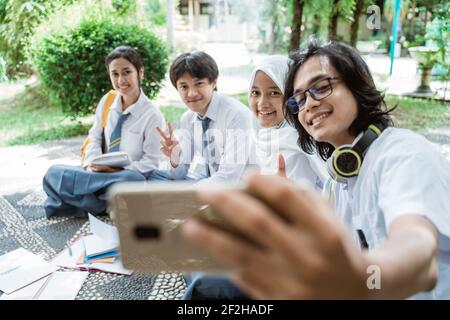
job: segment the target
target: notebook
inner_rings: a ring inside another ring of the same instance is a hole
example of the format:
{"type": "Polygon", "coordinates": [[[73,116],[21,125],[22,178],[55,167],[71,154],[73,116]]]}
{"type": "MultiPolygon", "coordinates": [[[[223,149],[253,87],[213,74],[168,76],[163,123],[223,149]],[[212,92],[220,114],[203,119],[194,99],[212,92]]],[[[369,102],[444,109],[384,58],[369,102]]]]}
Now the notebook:
{"type": "Polygon", "coordinates": [[[134,271],[124,268],[120,258],[116,258],[113,263],[88,263],[78,264],[77,261],[83,252],[84,248],[82,237],[81,237],[72,242],[71,247],[72,254],[71,255],[67,247],[57,255],[51,262],[53,265],[64,268],[73,270],[90,271],[98,271],[114,273],[118,274],[131,275],[134,271]]]}
{"type": "Polygon", "coordinates": [[[117,228],[106,223],[94,217],[93,215],[89,214],[90,230],[92,234],[84,237],[83,238],[85,249],[85,256],[89,258],[95,256],[107,253],[113,251],[117,251],[119,244],[118,233],[117,228]]]}
{"type": "Polygon", "coordinates": [[[118,247],[119,246],[115,243],[110,242],[99,237],[95,235],[84,236],[83,238],[85,249],[85,255],[88,259],[89,258],[101,255],[107,253],[115,251],[117,251],[118,247]]]}
{"type": "Polygon", "coordinates": [[[123,167],[127,166],[131,164],[131,162],[130,158],[128,154],[124,152],[110,152],[112,153],[108,153],[100,155],[92,159],[91,164],[98,165],[102,165],[114,167],[123,167]]]}
{"type": "Polygon", "coordinates": [[[0,257],[0,291],[9,294],[34,282],[56,271],[56,267],[53,265],[47,262],[42,258],[23,248],[19,248],[1,256],[0,257]]]}
{"type": "Polygon", "coordinates": [[[74,300],[76,297],[84,282],[89,274],[88,272],[75,271],[67,272],[57,271],[25,287],[10,294],[3,294],[0,298],[0,300],[74,300]]]}

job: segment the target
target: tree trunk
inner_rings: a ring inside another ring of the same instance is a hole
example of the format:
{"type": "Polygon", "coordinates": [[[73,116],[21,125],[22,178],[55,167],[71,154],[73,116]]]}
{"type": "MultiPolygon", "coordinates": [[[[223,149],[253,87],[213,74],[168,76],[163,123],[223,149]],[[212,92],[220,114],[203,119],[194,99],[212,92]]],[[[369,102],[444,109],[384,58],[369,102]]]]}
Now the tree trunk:
{"type": "Polygon", "coordinates": [[[339,15],[339,11],[337,7],[339,0],[333,0],[333,7],[332,14],[330,19],[328,36],[330,41],[336,41],[337,39],[337,27],[339,15]]]}
{"type": "Polygon", "coordinates": [[[272,3],[271,9],[272,13],[271,26],[271,31],[269,43],[269,54],[271,55],[274,53],[276,45],[277,34],[278,16],[277,12],[276,3],[274,0],[272,3]]]}
{"type": "MultiPolygon", "coordinates": [[[[394,13],[393,12],[395,10],[392,10],[392,16],[387,13],[386,14],[386,47],[387,53],[388,55],[390,51],[391,41],[391,35],[392,31],[393,17],[394,13]]],[[[383,11],[382,16],[384,13],[384,3],[383,6],[383,11]]],[[[388,10],[387,10],[388,12],[390,11],[388,10]]]]}
{"type": "Polygon", "coordinates": [[[301,37],[302,17],[304,4],[304,0],[293,0],[294,2],[294,11],[292,23],[291,28],[291,37],[290,42],[289,51],[293,51],[299,48],[301,41],[301,37]]]}
{"type": "Polygon", "coordinates": [[[411,11],[412,13],[410,22],[409,26],[409,30],[407,38],[409,40],[413,39],[414,35],[414,25],[415,13],[415,9],[417,5],[418,4],[414,3],[411,6],[411,11]]]}
{"type": "Polygon", "coordinates": [[[375,3],[380,9],[380,13],[382,17],[384,13],[384,6],[385,0],[376,0],[375,3]]]}
{"type": "Polygon", "coordinates": [[[312,35],[318,35],[320,31],[320,21],[321,23],[320,17],[321,16],[316,13],[314,13],[313,18],[312,27],[311,31],[312,35]]]}
{"type": "Polygon", "coordinates": [[[356,6],[354,12],[353,19],[354,19],[351,25],[351,36],[350,43],[352,47],[356,47],[357,38],[358,36],[359,25],[360,15],[361,17],[364,1],[365,0],[356,0],[356,6]]]}
{"type": "Polygon", "coordinates": [[[428,15],[428,9],[426,6],[425,9],[426,9],[424,15],[425,13],[424,22],[424,33],[425,35],[427,31],[428,15]]]}

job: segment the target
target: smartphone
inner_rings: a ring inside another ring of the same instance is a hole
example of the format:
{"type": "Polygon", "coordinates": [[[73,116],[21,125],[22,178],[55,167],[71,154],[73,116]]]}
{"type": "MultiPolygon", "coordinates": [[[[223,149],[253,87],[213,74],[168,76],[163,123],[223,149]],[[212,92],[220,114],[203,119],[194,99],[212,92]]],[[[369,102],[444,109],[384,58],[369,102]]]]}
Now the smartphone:
{"type": "MultiPolygon", "coordinates": [[[[229,268],[208,255],[201,249],[193,245],[181,235],[180,226],[189,218],[194,217],[241,238],[250,241],[229,223],[224,217],[198,198],[198,188],[191,183],[171,182],[151,182],[150,183],[134,182],[116,184],[108,190],[109,205],[112,217],[118,229],[120,241],[120,252],[123,265],[127,268],[135,271],[156,273],[163,271],[210,272],[215,273],[228,272],[229,268]]],[[[210,187],[222,190],[232,190],[245,191],[245,185],[232,186],[226,185],[210,187]]]]}

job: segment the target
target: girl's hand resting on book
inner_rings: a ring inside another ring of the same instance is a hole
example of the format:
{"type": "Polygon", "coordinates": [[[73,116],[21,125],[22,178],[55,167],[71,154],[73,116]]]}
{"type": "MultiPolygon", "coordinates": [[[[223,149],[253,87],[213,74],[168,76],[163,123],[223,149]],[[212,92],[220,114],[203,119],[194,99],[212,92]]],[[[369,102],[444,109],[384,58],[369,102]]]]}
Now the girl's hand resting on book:
{"type": "Polygon", "coordinates": [[[87,169],[93,172],[117,172],[122,170],[124,168],[118,167],[113,167],[102,165],[98,165],[90,164],[87,169]]]}

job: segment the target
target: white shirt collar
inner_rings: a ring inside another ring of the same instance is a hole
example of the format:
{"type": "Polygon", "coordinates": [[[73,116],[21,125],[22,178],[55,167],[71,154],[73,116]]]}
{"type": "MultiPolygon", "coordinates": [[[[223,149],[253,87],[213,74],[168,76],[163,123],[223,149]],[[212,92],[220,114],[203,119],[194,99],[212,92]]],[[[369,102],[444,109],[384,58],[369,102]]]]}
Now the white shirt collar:
{"type": "MultiPolygon", "coordinates": [[[[207,117],[208,118],[213,121],[216,121],[218,116],[220,100],[220,94],[215,91],[210,102],[206,112],[203,118],[207,117]]],[[[199,114],[194,112],[194,116],[195,115],[192,119],[192,123],[193,123],[198,120],[199,114]]]]}
{"type": "MultiPolygon", "coordinates": [[[[143,107],[146,103],[148,99],[147,98],[144,93],[142,89],[141,89],[139,97],[137,101],[133,104],[128,107],[124,112],[126,114],[130,113],[132,115],[136,117],[138,117],[145,111],[143,107]]],[[[113,109],[119,113],[122,113],[122,102],[120,93],[119,92],[116,96],[112,109],[113,109]]]]}

